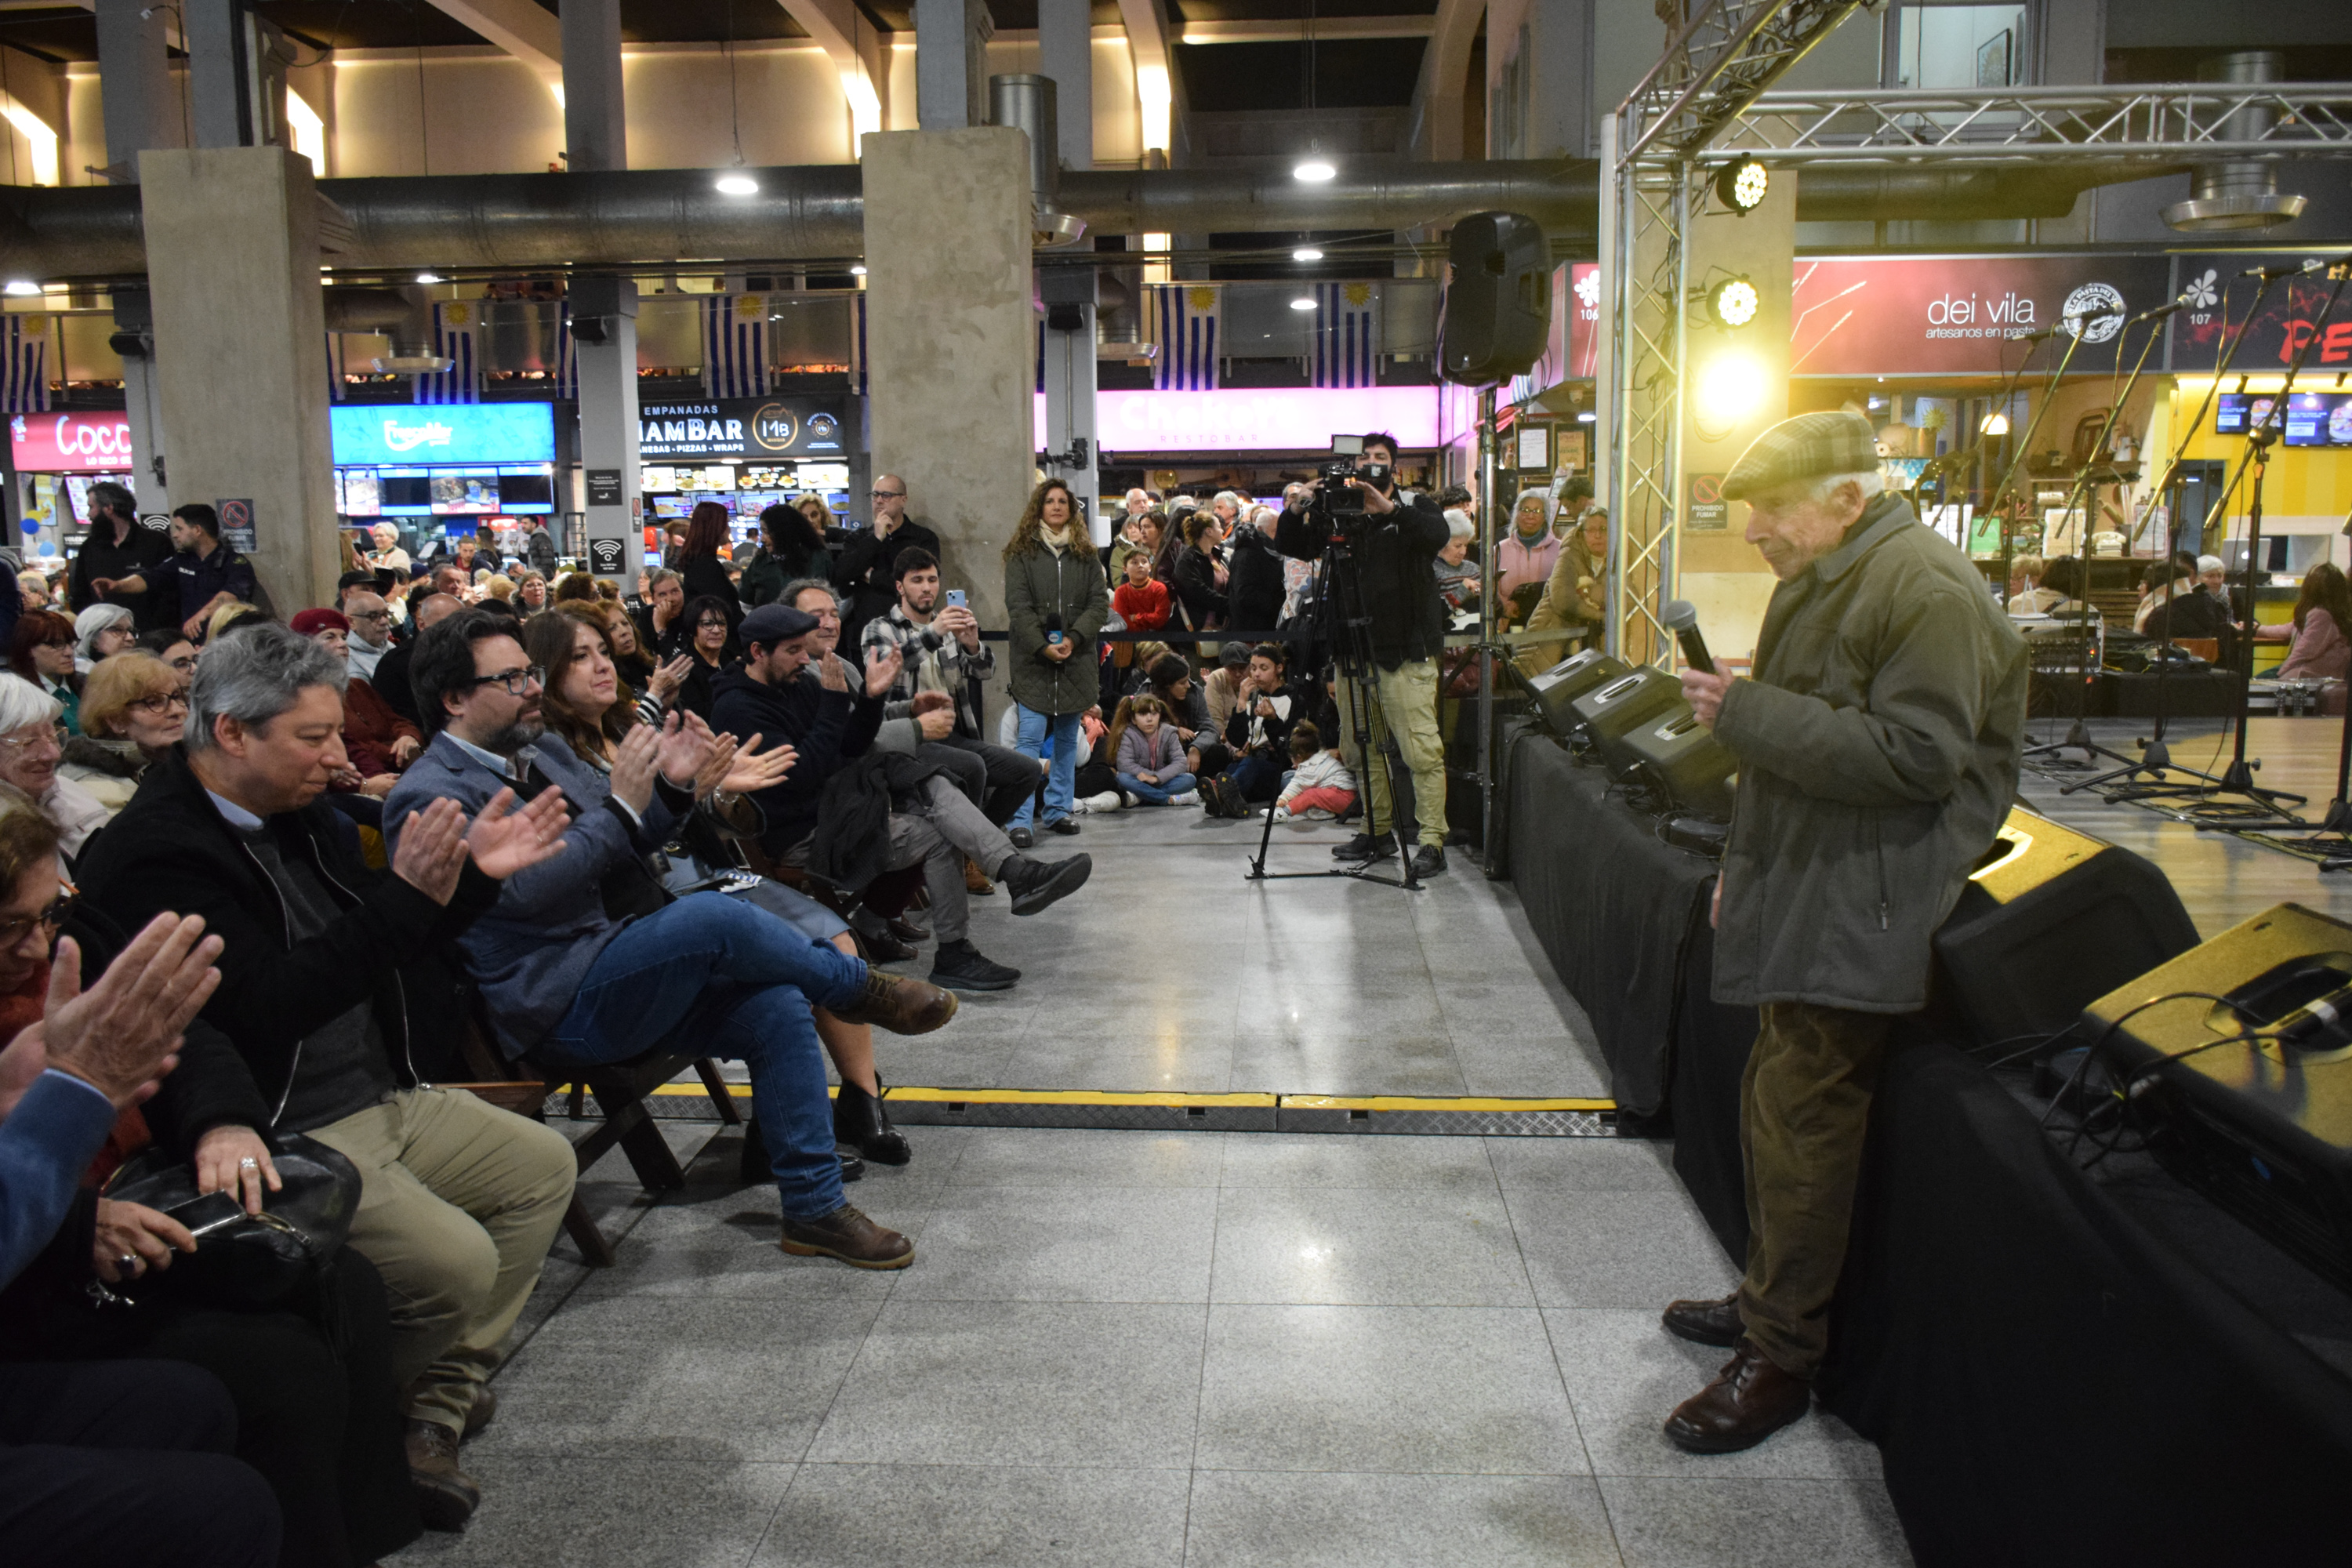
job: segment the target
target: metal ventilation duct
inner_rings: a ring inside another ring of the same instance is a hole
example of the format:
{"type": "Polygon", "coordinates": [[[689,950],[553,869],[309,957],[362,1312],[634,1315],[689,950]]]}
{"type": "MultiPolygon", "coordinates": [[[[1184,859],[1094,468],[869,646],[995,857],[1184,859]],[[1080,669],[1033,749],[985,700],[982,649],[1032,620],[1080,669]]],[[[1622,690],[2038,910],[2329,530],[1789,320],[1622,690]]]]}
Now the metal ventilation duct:
{"type": "MultiPolygon", "coordinates": [[[[861,174],[855,164],[747,169],[761,185],[755,196],[719,195],[704,169],[327,180],[319,188],[349,217],[350,234],[332,258],[339,270],[538,273],[860,258],[863,252],[861,174]]],[[[1590,237],[1597,229],[1598,168],[1590,160],[1352,164],[1328,184],[1303,184],[1286,174],[1218,170],[1058,172],[1056,209],[1097,233],[1186,235],[1301,230],[1384,232],[1438,225],[1481,209],[1525,212],[1558,238],[1590,237]]],[[[2000,218],[2063,215],[2081,189],[2172,171],[2149,164],[2042,164],[1980,170],[1807,169],[1799,176],[1799,219],[2000,218]]],[[[147,269],[137,186],[0,187],[0,279],[47,281],[141,277],[147,269]]]]}
{"type": "Polygon", "coordinates": [[[1033,244],[1038,248],[1055,248],[1076,243],[1086,234],[1087,223],[1062,209],[1058,197],[1061,174],[1058,132],[1056,83],[1051,78],[1029,74],[994,75],[988,79],[992,124],[1024,131],[1029,147],[1033,211],[1033,244]]]}
{"type": "MultiPolygon", "coordinates": [[[[2277,191],[2277,163],[2258,159],[2204,163],[2195,167],[2192,199],[2166,207],[2162,216],[2168,226],[2182,232],[2203,233],[2263,229],[2289,222],[2303,213],[2306,197],[2277,191]]],[[[2200,63],[2197,79],[2201,81],[2242,84],[2280,81],[2284,57],[2276,50],[2249,50],[2222,55],[2200,63]]],[[[2221,140],[2244,142],[2261,140],[2275,127],[2278,110],[2268,105],[2252,102],[2229,116],[2217,130],[2221,140]]]]}

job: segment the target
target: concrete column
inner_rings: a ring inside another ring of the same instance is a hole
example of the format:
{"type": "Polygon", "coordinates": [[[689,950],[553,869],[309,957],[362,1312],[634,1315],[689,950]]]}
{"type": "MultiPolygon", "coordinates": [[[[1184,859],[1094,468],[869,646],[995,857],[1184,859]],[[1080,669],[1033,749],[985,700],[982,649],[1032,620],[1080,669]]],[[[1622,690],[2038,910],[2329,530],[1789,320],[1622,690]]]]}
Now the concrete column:
{"type": "MultiPolygon", "coordinates": [[[[143,151],[177,146],[181,128],[173,110],[177,95],[169,78],[167,25],[172,13],[141,0],[100,0],[96,16],[108,163],[118,181],[136,182],[139,156],[143,151]]],[[[143,512],[170,510],[159,389],[154,373],[152,307],[146,289],[120,287],[113,290],[116,331],[112,341],[123,363],[127,414],[133,451],[133,468],[130,479],[143,512]]]]}
{"type": "Polygon", "coordinates": [[[320,359],[325,329],[320,277],[319,205],[308,161],[285,148],[151,150],[141,154],[142,206],[156,331],[166,351],[157,361],[164,420],[174,435],[173,486],[181,500],[202,500],[219,507],[229,522],[232,500],[249,503],[256,538],[251,553],[262,583],[280,613],[331,602],[340,566],[329,427],[329,391],[320,359]]]}
{"type": "Polygon", "coordinates": [[[636,574],[644,563],[636,325],[638,297],[634,279],[611,277],[575,278],[571,285],[575,360],[578,376],[581,460],[585,493],[583,497],[590,569],[610,565],[613,541],[620,545],[616,569],[596,571],[620,584],[625,595],[634,592],[636,574]],[[603,342],[589,341],[601,332],[603,342]]]}
{"type": "Polygon", "coordinates": [[[900,132],[868,135],[863,142],[872,471],[907,479],[909,513],[940,536],[945,582],[966,590],[984,628],[1003,626],[1002,550],[1033,489],[1034,318],[1032,306],[1031,199],[1026,139],[1013,128],[977,127],[946,132],[900,132]]]}
{"type": "Polygon", "coordinates": [[[621,56],[621,33],[618,0],[566,0],[560,10],[568,168],[575,173],[620,170],[628,168],[621,56]]]}
{"type": "Polygon", "coordinates": [[[987,118],[985,46],[994,28],[984,0],[916,0],[918,123],[923,131],[944,131],[983,124],[987,118]]]}
{"type": "Polygon", "coordinates": [[[99,0],[96,15],[107,159],[110,166],[120,166],[118,180],[135,180],[137,153],[147,149],[176,146],[180,141],[175,92],[169,75],[167,27],[172,13],[141,0],[99,0]]]}
{"type": "Polygon", "coordinates": [[[1083,171],[1093,167],[1093,79],[1090,0],[1038,0],[1039,73],[1057,84],[1058,154],[1065,167],[1083,171]]]}

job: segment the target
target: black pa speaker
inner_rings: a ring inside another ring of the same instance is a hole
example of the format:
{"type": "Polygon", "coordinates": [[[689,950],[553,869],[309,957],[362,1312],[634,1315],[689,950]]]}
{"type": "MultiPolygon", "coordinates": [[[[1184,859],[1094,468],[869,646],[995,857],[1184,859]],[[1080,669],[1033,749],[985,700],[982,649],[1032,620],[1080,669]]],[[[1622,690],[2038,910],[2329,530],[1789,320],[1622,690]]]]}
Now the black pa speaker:
{"type": "Polygon", "coordinates": [[[1631,772],[1664,795],[1672,811],[1721,824],[1729,822],[1738,763],[1734,754],[1722,745],[1686,706],[1666,710],[1655,722],[1638,725],[1602,751],[1612,771],[1631,772]]]}
{"type": "Polygon", "coordinates": [[[2203,1192],[2316,1272],[2352,1291],[2352,926],[2288,902],[2242,923],[2097,999],[2081,1016],[2091,1042],[2108,1036],[2107,1076],[2123,1089],[2158,1157],[2176,1177],[2203,1192]]]}
{"type": "Polygon", "coordinates": [[[1640,667],[1594,687],[1572,700],[1570,706],[1576,723],[1599,748],[1602,760],[1614,772],[1622,772],[1628,764],[1617,742],[1638,727],[1659,721],[1676,709],[1687,710],[1678,679],[1654,668],[1640,667]]]}
{"type": "Polygon", "coordinates": [[[1549,347],[1552,268],[1549,242],[1536,220],[1512,212],[1484,212],[1464,217],[1452,228],[1449,249],[1449,279],[1444,295],[1439,336],[1440,365],[1446,380],[1471,384],[1494,384],[1528,372],[1549,347]]]}
{"type": "Polygon", "coordinates": [[[1578,723],[1571,708],[1574,700],[1603,683],[1628,673],[1628,667],[1621,660],[1599,649],[1586,649],[1527,680],[1524,684],[1547,728],[1564,738],[1578,723]]]}
{"type": "Polygon", "coordinates": [[[1978,1043],[2013,1042],[2018,1046],[2064,1030],[2091,1001],[2196,946],[2196,931],[2165,873],[2142,857],[2015,807],[1931,943],[1944,990],[1978,1043]]]}

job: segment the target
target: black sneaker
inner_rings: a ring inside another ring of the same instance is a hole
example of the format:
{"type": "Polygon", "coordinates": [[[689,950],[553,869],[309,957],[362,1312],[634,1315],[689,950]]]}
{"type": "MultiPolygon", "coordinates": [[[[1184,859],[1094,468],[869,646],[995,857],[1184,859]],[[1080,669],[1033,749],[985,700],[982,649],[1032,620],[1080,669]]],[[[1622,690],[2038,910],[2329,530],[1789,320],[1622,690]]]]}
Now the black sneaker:
{"type": "Polygon", "coordinates": [[[1424,845],[1417,849],[1412,859],[1412,870],[1416,879],[1428,877],[1444,872],[1448,867],[1444,852],[1442,847],[1424,845]]]}
{"type": "Polygon", "coordinates": [[[1091,874],[1091,858],[1081,853],[1057,862],[1036,861],[1024,856],[1014,858],[999,869],[999,878],[1013,893],[1011,910],[1016,917],[1035,914],[1084,885],[1091,874]]]}
{"type": "Polygon", "coordinates": [[[1008,837],[1015,847],[1024,850],[1034,847],[1034,837],[1030,828],[1024,826],[1016,826],[1009,830],[1008,837]]]}
{"type": "Polygon", "coordinates": [[[1048,831],[1066,836],[1076,836],[1082,831],[1081,827],[1073,817],[1066,816],[1051,822],[1045,826],[1048,831]]]}
{"type": "Polygon", "coordinates": [[[967,939],[950,943],[942,943],[938,950],[930,980],[933,984],[954,990],[973,991],[1000,991],[1011,988],[1020,978],[1021,971],[989,961],[967,939]]]}
{"type": "Polygon", "coordinates": [[[1392,835],[1372,836],[1360,832],[1345,844],[1335,847],[1332,852],[1334,858],[1345,862],[1367,863],[1385,858],[1397,853],[1397,847],[1392,835]]]}

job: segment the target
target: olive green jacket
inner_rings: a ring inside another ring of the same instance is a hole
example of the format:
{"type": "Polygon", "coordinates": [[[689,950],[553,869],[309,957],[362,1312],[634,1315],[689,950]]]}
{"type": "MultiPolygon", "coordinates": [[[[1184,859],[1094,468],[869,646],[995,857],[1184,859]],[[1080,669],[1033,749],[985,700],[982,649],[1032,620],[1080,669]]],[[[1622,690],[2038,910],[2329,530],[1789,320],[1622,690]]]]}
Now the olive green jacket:
{"type": "Polygon", "coordinates": [[[1725,860],[1712,985],[1717,1000],[1734,1005],[1795,1000],[1873,1013],[1914,1012],[1927,1001],[1931,941],[2011,809],[2019,773],[2028,683],[2024,646],[1973,565],[1951,544],[1920,524],[1901,496],[1874,497],[1841,544],[1773,592],[1760,637],[1753,678],[1732,682],[1714,731],[1741,763],[1725,860]]]}
{"type": "Polygon", "coordinates": [[[1079,713],[1100,701],[1097,635],[1108,623],[1109,605],[1106,577],[1097,552],[1080,531],[1070,546],[1058,553],[1042,543],[1006,558],[1004,602],[1009,622],[1008,689],[1012,698],[1025,708],[1050,715],[1079,713]],[[1047,658],[1047,618],[1056,614],[1073,651],[1066,660],[1047,658]]]}

